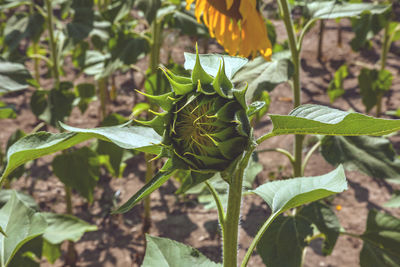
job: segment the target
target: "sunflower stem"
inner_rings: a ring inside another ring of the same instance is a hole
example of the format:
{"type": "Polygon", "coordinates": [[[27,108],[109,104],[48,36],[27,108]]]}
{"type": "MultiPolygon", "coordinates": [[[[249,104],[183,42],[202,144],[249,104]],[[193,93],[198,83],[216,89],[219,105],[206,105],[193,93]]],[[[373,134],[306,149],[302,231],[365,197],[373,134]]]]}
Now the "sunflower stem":
{"type": "MultiPolygon", "coordinates": [[[[224,234],[225,213],[223,208],[222,203],[217,192],[213,186],[207,181],[205,181],[205,183],[207,187],[214,199],[216,206],[217,206],[218,216],[219,221],[221,229],[222,235],[224,234]]],[[[222,238],[224,238],[223,235],[222,238]]]]}
{"type": "MultiPolygon", "coordinates": [[[[288,0],[278,0],[281,15],[284,22],[288,37],[292,60],[294,66],[293,83],[294,104],[294,108],[298,107],[301,103],[301,97],[300,74],[300,53],[301,45],[298,45],[294,27],[289,8],[288,0]]],[[[295,135],[294,152],[294,168],[293,172],[295,178],[301,176],[302,164],[302,148],[304,136],[300,135],[295,135]]]]}
{"type": "MultiPolygon", "coordinates": [[[[390,46],[391,43],[389,30],[390,30],[389,26],[390,24],[391,23],[387,22],[386,26],[385,26],[382,52],[381,57],[381,64],[380,69],[381,71],[385,69],[386,66],[387,56],[390,46]]],[[[376,115],[378,117],[380,117],[382,109],[382,104],[383,92],[379,92],[377,96],[377,100],[376,115]]]]}
{"type": "Polygon", "coordinates": [[[55,88],[58,88],[60,82],[59,71],[59,65],[57,51],[56,45],[56,41],[54,36],[53,23],[53,12],[52,7],[51,0],[47,0],[45,1],[47,12],[47,25],[49,33],[50,47],[51,51],[52,67],[53,78],[55,79],[55,88]]]}
{"type": "Polygon", "coordinates": [[[228,203],[227,207],[226,216],[224,224],[223,235],[223,267],[233,267],[237,266],[237,260],[238,238],[240,211],[242,199],[242,191],[244,171],[248,164],[250,158],[256,146],[252,146],[246,153],[242,159],[239,163],[238,167],[232,174],[232,178],[229,185],[228,203]]]}

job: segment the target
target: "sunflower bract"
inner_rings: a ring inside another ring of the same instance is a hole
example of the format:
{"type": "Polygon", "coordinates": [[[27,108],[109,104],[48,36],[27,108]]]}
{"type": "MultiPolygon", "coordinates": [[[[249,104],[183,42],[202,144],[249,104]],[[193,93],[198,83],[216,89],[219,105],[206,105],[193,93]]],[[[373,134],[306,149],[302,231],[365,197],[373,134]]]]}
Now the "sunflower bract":
{"type": "Polygon", "coordinates": [[[246,114],[247,108],[245,101],[245,89],[241,91],[234,89],[232,84],[225,74],[225,69],[222,57],[218,74],[214,77],[205,72],[201,66],[198,54],[196,54],[196,63],[192,72],[191,78],[178,76],[163,67],[163,70],[169,81],[173,92],[159,96],[146,95],[158,103],[164,112],[154,114],[158,115],[151,121],[141,123],[151,126],[163,137],[163,151],[161,156],[168,156],[185,168],[196,171],[222,171],[228,167],[231,162],[245,151],[252,139],[252,132],[248,118],[246,114]]]}

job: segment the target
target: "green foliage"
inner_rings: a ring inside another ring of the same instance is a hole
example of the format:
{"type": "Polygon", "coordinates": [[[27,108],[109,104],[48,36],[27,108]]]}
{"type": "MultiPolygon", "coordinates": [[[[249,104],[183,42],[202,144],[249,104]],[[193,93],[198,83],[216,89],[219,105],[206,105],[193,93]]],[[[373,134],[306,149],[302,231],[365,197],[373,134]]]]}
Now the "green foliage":
{"type": "Polygon", "coordinates": [[[260,240],[257,247],[257,251],[260,255],[265,265],[269,267],[278,267],[282,266],[291,267],[301,266],[303,254],[303,250],[307,244],[305,240],[308,236],[312,235],[313,231],[309,222],[300,216],[291,217],[291,216],[286,217],[282,215],[275,219],[273,223],[269,227],[260,240]]]}
{"type": "Polygon", "coordinates": [[[58,121],[64,121],[70,114],[72,110],[75,97],[75,94],[70,90],[74,85],[70,82],[61,82],[58,88],[54,88],[48,91],[43,90],[39,90],[35,91],[31,98],[31,108],[33,113],[40,119],[52,125],[53,126],[57,126],[58,121]]]}
{"type": "Polygon", "coordinates": [[[392,84],[393,76],[390,72],[386,70],[382,70],[378,71],[379,70],[363,68],[360,73],[358,77],[359,84],[360,88],[360,92],[362,97],[362,101],[366,108],[368,113],[376,104],[377,106],[378,95],[384,93],[389,90],[392,84]]]}
{"type": "Polygon", "coordinates": [[[4,206],[13,196],[15,194],[20,201],[24,203],[27,207],[36,211],[40,210],[37,204],[33,198],[31,196],[21,192],[16,191],[9,189],[2,189],[0,192],[0,206],[4,206]]]}
{"type": "Polygon", "coordinates": [[[29,72],[23,64],[8,62],[9,61],[0,60],[0,94],[21,90],[28,88],[29,83],[32,78],[31,74],[29,72]]]}
{"type": "Polygon", "coordinates": [[[338,98],[344,94],[345,92],[343,83],[345,78],[348,76],[348,68],[346,64],[344,64],[335,72],[333,80],[330,82],[327,90],[330,101],[332,103],[338,98]]]}
{"type": "Polygon", "coordinates": [[[318,235],[318,231],[323,236],[324,240],[322,251],[325,255],[330,255],[332,252],[338,238],[341,227],[339,220],[336,215],[329,206],[326,205],[321,202],[314,202],[302,208],[299,212],[296,217],[301,217],[307,220],[316,226],[317,231],[314,231],[314,236],[318,235]]]}
{"type": "Polygon", "coordinates": [[[294,178],[292,179],[269,182],[251,191],[263,198],[267,203],[271,209],[273,214],[279,214],[289,209],[324,198],[333,194],[339,193],[347,189],[347,184],[343,168],[344,167],[340,166],[337,169],[327,174],[319,176],[311,177],[294,178]]]}
{"type": "Polygon", "coordinates": [[[300,106],[292,111],[289,115],[270,115],[274,127],[271,135],[294,134],[309,134],[332,135],[357,136],[364,135],[378,136],[387,134],[400,129],[400,121],[375,118],[357,113],[351,113],[324,106],[308,104],[300,106]]]}
{"type": "Polygon", "coordinates": [[[96,94],[96,90],[94,84],[88,83],[80,83],[82,84],[78,84],[75,88],[75,93],[77,97],[75,98],[74,102],[78,102],[78,106],[81,112],[82,113],[83,113],[87,110],[88,106],[89,103],[95,98],[96,94]]]}
{"type": "Polygon", "coordinates": [[[236,84],[243,86],[248,83],[248,89],[246,95],[246,100],[253,100],[259,96],[263,90],[272,91],[277,85],[281,83],[286,82],[292,77],[294,70],[293,65],[289,59],[285,58],[272,59],[272,61],[265,61],[265,59],[261,57],[258,57],[253,60],[242,67],[235,75],[232,81],[236,84]]]}
{"type": "Polygon", "coordinates": [[[356,17],[360,15],[365,13],[372,14],[380,14],[385,12],[390,9],[390,5],[386,5],[382,4],[379,5],[371,3],[356,3],[342,2],[338,3],[337,1],[314,1],[306,5],[307,12],[309,16],[313,19],[332,19],[348,17],[356,17]]]}
{"type": "Polygon", "coordinates": [[[7,155],[7,159],[8,163],[2,175],[1,179],[3,179],[19,166],[31,160],[62,150],[69,148],[77,144],[92,138],[97,138],[111,142],[125,149],[136,149],[144,152],[157,154],[161,151],[155,144],[161,143],[161,137],[150,128],[138,126],[131,126],[123,125],[108,127],[102,127],[94,129],[82,129],[76,128],[62,124],[63,128],[72,132],[68,133],[60,133],[56,134],[41,132],[29,135],[21,139],[9,148],[7,155]]]}
{"type": "Polygon", "coordinates": [[[12,119],[16,118],[16,114],[12,106],[9,106],[3,102],[0,101],[0,119],[12,119]]]}
{"type": "Polygon", "coordinates": [[[7,204],[0,209],[0,225],[6,235],[0,235],[0,252],[1,266],[8,266],[19,249],[26,243],[44,233],[47,226],[47,224],[43,216],[27,206],[18,198],[16,194],[13,194],[11,198],[7,203],[7,204]]]}
{"type": "Polygon", "coordinates": [[[97,154],[93,151],[86,147],[81,148],[81,149],[70,152],[64,153],[55,157],[52,163],[52,167],[55,174],[64,184],[76,190],[91,203],[93,200],[93,192],[99,178],[100,169],[99,171],[100,163],[97,154]]]}
{"type": "Polygon", "coordinates": [[[48,242],[54,245],[61,244],[62,242],[67,240],[75,242],[79,241],[82,237],[84,233],[97,230],[97,227],[77,218],[75,216],[59,214],[49,213],[41,213],[45,219],[48,225],[44,233],[43,238],[48,242]]]}
{"type": "Polygon", "coordinates": [[[393,149],[392,145],[388,139],[380,137],[358,136],[325,136],[322,140],[321,152],[327,162],[333,165],[342,164],[349,170],[358,170],[372,177],[385,179],[386,178],[398,179],[400,175],[400,160],[393,149]]]}
{"type": "Polygon", "coordinates": [[[360,253],[360,266],[364,267],[381,266],[396,267],[400,265],[400,219],[384,213],[371,210],[368,215],[366,231],[360,236],[364,242],[363,248],[360,253]]]}
{"type": "Polygon", "coordinates": [[[147,235],[146,240],[147,245],[146,252],[142,266],[143,267],[151,267],[155,266],[176,267],[196,266],[203,267],[214,267],[223,266],[220,264],[214,263],[197,250],[195,249],[175,241],[166,238],[154,237],[147,235]]]}

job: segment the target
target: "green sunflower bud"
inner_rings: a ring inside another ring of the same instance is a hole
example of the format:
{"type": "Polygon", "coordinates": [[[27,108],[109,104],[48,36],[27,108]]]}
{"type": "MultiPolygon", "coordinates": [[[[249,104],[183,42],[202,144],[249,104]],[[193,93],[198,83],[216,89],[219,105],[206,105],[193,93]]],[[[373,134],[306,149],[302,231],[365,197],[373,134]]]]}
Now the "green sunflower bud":
{"type": "Polygon", "coordinates": [[[173,92],[159,96],[147,96],[158,103],[165,113],[153,113],[157,115],[152,121],[142,123],[153,127],[158,133],[163,135],[164,150],[161,156],[167,155],[182,163],[192,170],[197,171],[223,171],[229,166],[231,162],[246,150],[252,139],[252,131],[247,114],[248,108],[245,101],[245,90],[236,90],[225,73],[224,60],[221,58],[220,65],[217,73],[214,77],[205,71],[200,63],[199,55],[196,53],[196,61],[190,78],[178,76],[163,67],[163,70],[171,85],[173,92]]]}

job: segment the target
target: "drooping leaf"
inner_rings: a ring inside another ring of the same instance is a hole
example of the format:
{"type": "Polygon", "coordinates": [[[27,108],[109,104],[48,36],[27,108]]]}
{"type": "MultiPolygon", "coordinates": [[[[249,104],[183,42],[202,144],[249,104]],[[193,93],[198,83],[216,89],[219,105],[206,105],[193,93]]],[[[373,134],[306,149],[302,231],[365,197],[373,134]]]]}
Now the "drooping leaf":
{"type": "Polygon", "coordinates": [[[93,192],[99,178],[100,170],[100,162],[96,153],[87,147],[83,147],[78,150],[71,152],[64,153],[55,157],[52,163],[52,167],[55,174],[64,184],[76,190],[91,203],[93,200],[93,192]]]}
{"type": "Polygon", "coordinates": [[[309,221],[315,225],[320,233],[323,235],[324,241],[322,251],[324,255],[330,255],[332,252],[338,238],[341,227],[339,220],[335,214],[330,207],[320,202],[314,202],[302,208],[297,215],[309,221]]]}
{"type": "Polygon", "coordinates": [[[222,265],[213,262],[197,250],[193,248],[167,238],[153,237],[149,235],[146,235],[146,244],[147,244],[145,257],[143,262],[142,267],[152,267],[156,266],[171,267],[185,267],[189,266],[208,267],[217,267],[222,265]]]}
{"type": "Polygon", "coordinates": [[[86,222],[74,216],[70,215],[49,213],[41,213],[45,219],[48,225],[44,233],[43,238],[51,244],[55,245],[60,244],[64,241],[71,241],[75,242],[79,241],[86,232],[95,231],[97,230],[97,227],[86,222]]]}
{"type": "Polygon", "coordinates": [[[360,15],[366,12],[373,14],[378,14],[382,13],[386,11],[390,8],[390,5],[367,3],[354,3],[331,1],[315,1],[307,4],[306,6],[307,12],[311,18],[316,19],[332,19],[348,17],[355,17],[360,15]]]}
{"type": "MultiPolygon", "coordinates": [[[[242,68],[248,61],[246,58],[236,57],[224,55],[208,54],[199,55],[200,60],[200,64],[206,73],[214,77],[217,75],[219,68],[221,60],[225,61],[225,73],[229,80],[234,76],[236,72],[242,68]]],[[[185,59],[184,67],[188,70],[192,70],[195,66],[196,60],[196,54],[188,53],[184,53],[185,59]]]]}
{"type": "Polygon", "coordinates": [[[157,15],[158,8],[159,10],[161,6],[161,1],[159,0],[136,0],[135,3],[136,7],[144,12],[144,14],[149,24],[151,24],[157,15]]]}
{"type": "Polygon", "coordinates": [[[311,223],[300,216],[292,217],[291,216],[285,217],[281,215],[276,218],[264,233],[257,246],[257,250],[266,266],[271,267],[279,267],[283,266],[288,267],[297,267],[301,266],[304,248],[308,245],[305,241],[306,237],[312,235],[313,231],[311,225],[311,223]]]}
{"type": "Polygon", "coordinates": [[[293,65],[290,60],[286,58],[276,59],[273,58],[272,61],[265,61],[265,59],[261,57],[258,57],[244,65],[234,76],[232,81],[240,87],[242,87],[248,82],[248,88],[246,94],[246,100],[252,100],[263,91],[272,91],[277,85],[281,83],[286,82],[290,79],[293,74],[294,70],[293,65]]]}
{"type": "Polygon", "coordinates": [[[310,134],[333,135],[356,136],[365,135],[378,136],[387,134],[396,131],[400,129],[400,120],[392,120],[375,118],[358,113],[351,113],[324,106],[310,104],[306,104],[295,109],[288,115],[270,115],[274,128],[272,132],[273,135],[294,134],[310,134]]]}
{"type": "Polygon", "coordinates": [[[373,210],[370,210],[368,215],[366,231],[361,236],[364,242],[363,248],[360,253],[360,266],[363,267],[384,266],[389,267],[396,267],[400,266],[400,219],[384,213],[373,210]]]}
{"type": "Polygon", "coordinates": [[[1,266],[7,266],[11,261],[21,247],[29,241],[43,234],[47,226],[46,222],[42,215],[29,208],[18,198],[16,194],[13,194],[11,198],[7,203],[7,204],[0,209],[0,225],[7,236],[0,235],[0,252],[1,266]]]}
{"type": "Polygon", "coordinates": [[[126,124],[114,126],[106,127],[102,127],[90,129],[83,129],[70,126],[60,123],[60,124],[65,130],[76,133],[81,133],[85,134],[107,141],[111,142],[123,148],[128,149],[135,149],[144,152],[148,153],[157,154],[160,152],[160,148],[157,145],[161,144],[162,137],[157,134],[152,128],[139,126],[125,126],[126,124]]]}
{"type": "Polygon", "coordinates": [[[22,90],[28,88],[29,82],[32,78],[32,77],[26,67],[22,64],[9,62],[0,60],[0,93],[6,93],[14,91],[22,90]]]}
{"type": "Polygon", "coordinates": [[[347,183],[343,167],[340,166],[328,174],[312,177],[305,177],[269,182],[251,191],[263,198],[271,208],[273,214],[279,214],[289,209],[312,202],[343,191],[347,189],[347,183]]]}
{"type": "Polygon", "coordinates": [[[393,149],[391,142],[388,139],[380,137],[358,136],[325,136],[322,140],[321,152],[325,159],[332,165],[343,164],[348,170],[358,170],[372,177],[386,179],[384,178],[400,179],[400,160],[393,149]]]}
{"type": "Polygon", "coordinates": [[[31,160],[59,151],[64,150],[77,144],[92,138],[98,138],[115,144],[123,148],[136,150],[148,153],[157,154],[161,151],[158,145],[161,141],[161,136],[157,135],[152,128],[137,126],[127,126],[123,125],[108,127],[103,127],[92,129],[81,129],[61,124],[64,129],[72,131],[71,133],[60,133],[56,134],[41,132],[29,135],[21,139],[9,148],[7,155],[7,165],[2,175],[1,179],[3,179],[19,166],[31,160]]]}

